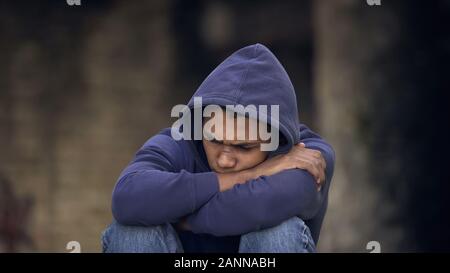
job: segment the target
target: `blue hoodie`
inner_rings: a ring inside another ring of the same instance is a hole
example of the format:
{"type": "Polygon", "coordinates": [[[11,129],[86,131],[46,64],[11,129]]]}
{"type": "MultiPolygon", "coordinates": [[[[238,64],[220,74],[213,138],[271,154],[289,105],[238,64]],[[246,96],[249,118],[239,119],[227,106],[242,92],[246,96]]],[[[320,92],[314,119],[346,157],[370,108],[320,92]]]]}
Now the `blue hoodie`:
{"type": "MultiPolygon", "coordinates": [[[[119,223],[126,225],[159,225],[165,223],[176,223],[185,216],[192,231],[179,231],[184,248],[195,252],[236,250],[240,235],[274,226],[294,216],[302,218],[310,228],[313,238],[317,244],[323,219],[326,211],[329,187],[333,173],[335,156],[332,147],[318,135],[299,122],[295,91],[285,70],[271,51],[262,44],[255,44],[238,50],[222,62],[202,83],[188,104],[190,108],[194,108],[193,97],[202,97],[203,106],[210,104],[221,105],[279,105],[279,130],[284,142],[271,155],[288,152],[296,143],[304,142],[307,148],[320,150],[326,162],[326,180],[320,192],[316,191],[316,183],[312,175],[305,170],[297,169],[286,170],[270,176],[264,176],[236,185],[229,190],[220,193],[217,175],[209,167],[201,141],[187,140],[174,140],[171,136],[170,128],[166,128],[146,142],[121,174],[113,192],[112,211],[115,218],[119,223]]],[[[260,113],[270,117],[270,113],[260,113]]]]}

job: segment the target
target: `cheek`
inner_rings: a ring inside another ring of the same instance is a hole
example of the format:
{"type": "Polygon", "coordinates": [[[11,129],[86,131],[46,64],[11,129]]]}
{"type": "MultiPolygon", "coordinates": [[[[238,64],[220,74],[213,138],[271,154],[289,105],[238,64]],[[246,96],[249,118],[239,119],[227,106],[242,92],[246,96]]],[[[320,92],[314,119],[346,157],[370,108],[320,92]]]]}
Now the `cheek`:
{"type": "Polygon", "coordinates": [[[219,149],[212,144],[208,143],[204,143],[204,147],[205,153],[207,157],[208,162],[211,163],[217,158],[219,153],[219,149]]]}

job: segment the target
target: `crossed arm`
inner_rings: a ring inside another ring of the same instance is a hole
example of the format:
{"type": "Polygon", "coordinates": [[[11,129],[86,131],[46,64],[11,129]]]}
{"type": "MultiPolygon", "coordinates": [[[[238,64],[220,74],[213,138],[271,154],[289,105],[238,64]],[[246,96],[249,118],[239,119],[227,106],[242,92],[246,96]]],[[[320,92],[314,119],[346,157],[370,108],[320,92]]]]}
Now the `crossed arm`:
{"type": "Polygon", "coordinates": [[[291,217],[298,216],[305,220],[313,218],[319,210],[327,193],[334,166],[334,153],[331,147],[317,135],[305,127],[303,133],[303,142],[293,147],[289,153],[270,158],[254,168],[235,173],[217,174],[220,191],[196,212],[183,219],[180,223],[180,228],[189,229],[197,233],[209,233],[217,236],[236,235],[274,226],[291,217]]]}
{"type": "MultiPolygon", "coordinates": [[[[326,179],[325,171],[326,167],[326,162],[320,151],[306,148],[303,142],[294,146],[289,153],[273,157],[252,168],[232,173],[217,173],[220,192],[195,214],[204,214],[203,218],[218,218],[218,213],[223,213],[221,217],[236,222],[240,212],[246,213],[246,220],[252,217],[258,217],[258,211],[271,211],[271,206],[275,207],[273,198],[281,198],[280,201],[288,201],[283,204],[277,204],[278,208],[284,205],[289,212],[289,206],[296,207],[289,204],[301,196],[297,195],[290,198],[289,194],[303,193],[303,208],[298,208],[303,219],[312,217],[320,197],[320,191],[326,179]],[[303,170],[308,173],[295,171],[288,173],[281,172],[294,169],[303,170]],[[286,187],[293,192],[279,191],[278,187],[286,187]],[[270,187],[275,188],[274,196],[270,196],[270,187]],[[240,203],[246,200],[250,201],[247,205],[240,203]],[[318,192],[313,192],[314,185],[318,192]],[[250,211],[245,211],[249,205],[250,211]],[[227,208],[236,212],[227,211],[227,208]],[[306,183],[302,185],[298,183],[306,183]]],[[[198,215],[192,215],[181,220],[178,224],[181,229],[191,230],[194,226],[194,231],[218,234],[218,228],[213,227],[207,228],[199,226],[197,219],[198,215]]],[[[264,219],[253,219],[254,223],[259,223],[262,227],[246,227],[251,231],[268,225],[272,222],[276,223],[276,218],[271,221],[271,217],[264,219]]],[[[239,227],[234,233],[240,234],[246,232],[245,227],[239,227]]],[[[228,235],[230,229],[225,226],[224,234],[219,235],[228,235]]],[[[206,225],[217,220],[220,224],[220,219],[206,221],[206,225]]]]}
{"type": "Polygon", "coordinates": [[[170,149],[164,145],[172,145],[168,136],[157,136],[141,149],[133,160],[123,172],[114,189],[112,205],[113,214],[117,221],[126,225],[157,225],[169,222],[174,223],[184,223],[184,227],[196,233],[209,233],[217,236],[236,235],[277,225],[283,221],[296,215],[305,220],[313,218],[317,213],[325,199],[333,172],[334,160],[334,153],[330,145],[303,125],[301,133],[304,146],[298,145],[288,154],[269,159],[251,170],[236,174],[191,173],[182,168],[175,160],[183,151],[172,150],[172,154],[166,154],[170,149]]]}

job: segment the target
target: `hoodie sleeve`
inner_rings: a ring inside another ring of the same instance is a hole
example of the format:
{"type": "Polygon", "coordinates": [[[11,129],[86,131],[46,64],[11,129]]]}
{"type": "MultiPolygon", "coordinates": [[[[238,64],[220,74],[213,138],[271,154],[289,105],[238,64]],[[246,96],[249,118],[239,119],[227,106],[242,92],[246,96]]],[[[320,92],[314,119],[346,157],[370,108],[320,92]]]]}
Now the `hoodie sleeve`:
{"type": "Polygon", "coordinates": [[[320,192],[317,192],[315,179],[307,171],[296,169],[286,170],[270,176],[263,176],[235,186],[230,190],[218,193],[196,212],[188,217],[188,222],[193,232],[198,233],[207,233],[219,236],[238,235],[278,225],[281,222],[294,216],[298,216],[304,220],[310,219],[316,216],[326,198],[333,173],[335,156],[332,147],[319,136],[305,126],[301,124],[301,141],[305,143],[307,148],[320,150],[327,164],[326,171],[326,181],[320,192]]]}
{"type": "Polygon", "coordinates": [[[180,218],[195,211],[209,200],[219,189],[217,177],[213,172],[201,173],[191,173],[182,168],[186,163],[182,150],[175,141],[168,136],[160,134],[150,139],[137,153],[135,157],[122,173],[117,182],[113,192],[112,201],[112,210],[114,218],[120,223],[126,225],[157,225],[169,222],[175,222],[180,218]]]}

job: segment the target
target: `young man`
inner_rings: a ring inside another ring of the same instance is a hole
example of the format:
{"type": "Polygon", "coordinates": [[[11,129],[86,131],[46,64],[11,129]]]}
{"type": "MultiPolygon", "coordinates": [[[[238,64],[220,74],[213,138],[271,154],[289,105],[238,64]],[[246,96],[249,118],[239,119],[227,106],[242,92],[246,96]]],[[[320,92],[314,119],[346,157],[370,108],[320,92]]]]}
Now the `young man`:
{"type": "Polygon", "coordinates": [[[120,176],[113,192],[112,209],[115,220],[103,234],[103,252],[314,252],[327,206],[327,198],[334,167],[334,151],[323,139],[299,122],[295,91],[285,70],[273,54],[264,45],[256,44],[238,50],[221,63],[203,82],[183,111],[185,120],[195,123],[165,129],[145,143],[120,176]],[[209,106],[216,106],[215,111],[208,111],[209,106]],[[203,112],[199,125],[198,113],[203,112]],[[243,117],[244,123],[234,122],[243,117]],[[251,121],[256,121],[257,126],[251,126],[251,121]],[[232,110],[221,113],[216,110],[232,110]]]}

